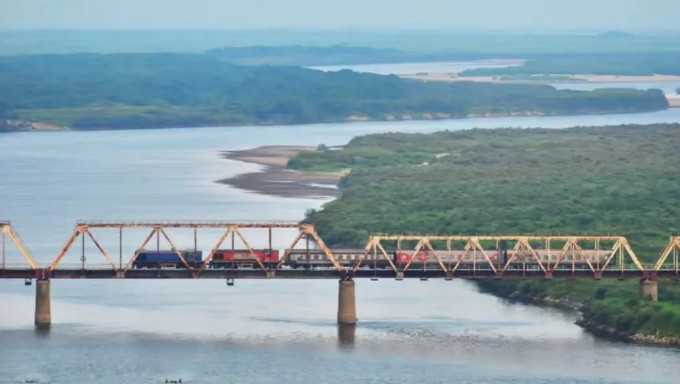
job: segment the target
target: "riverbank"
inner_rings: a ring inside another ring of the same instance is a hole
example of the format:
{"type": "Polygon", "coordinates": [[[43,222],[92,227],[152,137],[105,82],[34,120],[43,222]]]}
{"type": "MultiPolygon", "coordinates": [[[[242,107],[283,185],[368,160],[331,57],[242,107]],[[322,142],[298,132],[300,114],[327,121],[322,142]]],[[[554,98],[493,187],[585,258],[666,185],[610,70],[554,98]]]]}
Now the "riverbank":
{"type": "Polygon", "coordinates": [[[443,72],[428,72],[400,75],[402,78],[425,81],[456,82],[464,82],[503,83],[518,83],[530,81],[543,82],[557,82],[602,83],[635,83],[658,82],[680,82],[680,76],[676,75],[660,75],[658,74],[645,76],[603,75],[575,74],[528,75],[514,78],[511,76],[462,76],[456,72],[443,72]]]}
{"type": "Polygon", "coordinates": [[[667,98],[669,104],[669,108],[680,108],[680,95],[676,94],[666,94],[666,98],[667,98]]]}
{"type": "Polygon", "coordinates": [[[3,121],[0,121],[0,132],[10,132],[33,131],[60,131],[67,130],[69,128],[57,125],[41,122],[35,122],[19,120],[7,120],[3,121]]]}
{"type": "Polygon", "coordinates": [[[241,189],[256,193],[282,197],[301,198],[322,198],[337,197],[340,193],[337,186],[342,177],[346,175],[349,171],[321,172],[309,172],[286,169],[289,159],[302,152],[310,152],[315,151],[317,147],[305,146],[263,146],[244,150],[232,151],[226,151],[220,154],[225,159],[234,160],[264,166],[261,171],[242,174],[231,178],[217,180],[218,183],[226,184],[241,189]]]}
{"type": "MultiPolygon", "coordinates": [[[[632,332],[612,324],[608,323],[609,317],[618,317],[620,322],[635,322],[629,314],[627,319],[620,313],[613,313],[607,316],[603,316],[593,307],[606,305],[605,299],[607,287],[598,287],[601,297],[596,293],[589,298],[581,292],[572,294],[576,299],[569,298],[569,292],[563,292],[559,295],[552,296],[544,290],[546,283],[530,284],[514,281],[492,281],[478,280],[476,282],[481,291],[507,300],[545,307],[554,307],[579,313],[580,318],[574,323],[588,332],[602,338],[636,344],[676,347],[680,347],[680,335],[668,335],[661,332],[647,333],[637,330],[632,332]]],[[[638,312],[644,312],[648,307],[654,312],[654,307],[660,305],[659,303],[640,301],[633,304],[629,298],[630,305],[645,307],[638,312]]]]}

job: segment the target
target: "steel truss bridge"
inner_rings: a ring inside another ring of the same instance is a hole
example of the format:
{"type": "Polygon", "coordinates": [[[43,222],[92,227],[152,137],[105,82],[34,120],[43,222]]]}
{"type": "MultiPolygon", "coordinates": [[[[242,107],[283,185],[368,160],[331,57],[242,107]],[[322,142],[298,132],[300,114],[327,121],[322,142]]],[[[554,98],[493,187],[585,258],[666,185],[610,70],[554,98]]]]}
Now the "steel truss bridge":
{"type": "Polygon", "coordinates": [[[47,279],[80,278],[207,278],[232,280],[238,278],[261,279],[284,278],[294,279],[311,278],[324,278],[350,281],[354,278],[421,278],[467,279],[502,278],[606,278],[652,280],[660,278],[680,278],[679,260],[680,236],[672,237],[654,265],[643,265],[624,236],[481,236],[375,235],[369,237],[362,255],[350,264],[338,258],[333,249],[328,248],[312,224],[286,223],[192,222],[78,222],[74,231],[49,265],[38,265],[18,236],[9,221],[0,222],[2,237],[2,263],[0,267],[0,278],[47,279]],[[199,230],[220,230],[222,235],[206,258],[198,265],[189,264],[168,233],[170,229],[192,231],[195,250],[199,230]],[[277,263],[262,263],[243,230],[262,230],[268,232],[269,249],[272,249],[272,231],[297,229],[297,234],[277,263]],[[162,238],[177,255],[184,268],[133,269],[136,258],[155,237],[158,248],[162,238]],[[252,268],[233,268],[214,269],[208,268],[215,254],[231,236],[232,249],[236,237],[250,253],[252,268]],[[315,249],[322,250],[330,263],[327,268],[293,269],[287,266],[291,252],[302,241],[312,243],[315,249]],[[128,260],[123,254],[123,229],[149,230],[149,234],[128,260]],[[109,253],[91,230],[113,232],[117,237],[117,260],[109,253]],[[6,247],[11,241],[25,262],[20,266],[6,264],[6,247]],[[411,250],[413,254],[406,263],[395,264],[387,249],[411,250]],[[79,237],[81,241],[80,265],[62,264],[70,250],[76,249],[79,237]],[[91,264],[92,255],[86,255],[85,241],[92,242],[98,251],[102,264],[91,264]],[[418,263],[415,259],[419,251],[428,251],[435,257],[437,263],[418,263]],[[506,260],[494,259],[491,254],[506,249],[506,260]],[[462,255],[455,262],[445,256],[453,251],[462,255]],[[371,268],[379,259],[387,268],[371,268]],[[523,261],[519,262],[519,254],[523,255],[523,261]]]}

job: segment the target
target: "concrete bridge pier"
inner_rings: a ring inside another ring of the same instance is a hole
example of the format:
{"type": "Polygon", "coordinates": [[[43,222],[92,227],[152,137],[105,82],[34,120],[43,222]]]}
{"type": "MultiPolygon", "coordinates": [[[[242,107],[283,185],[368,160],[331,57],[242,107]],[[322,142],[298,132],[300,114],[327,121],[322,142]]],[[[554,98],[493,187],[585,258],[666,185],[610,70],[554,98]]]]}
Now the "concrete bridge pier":
{"type": "Polygon", "coordinates": [[[658,301],[658,282],[654,280],[644,279],[640,281],[640,298],[644,300],[658,301]]]}
{"type": "Polygon", "coordinates": [[[355,282],[352,280],[341,280],[339,283],[338,310],[338,319],[337,317],[338,324],[351,325],[356,324],[357,320],[356,312],[355,289],[355,282]]]}
{"type": "Polygon", "coordinates": [[[338,343],[341,348],[345,348],[352,347],[355,342],[355,338],[356,324],[338,324],[338,343]]]}
{"type": "Polygon", "coordinates": [[[37,328],[49,328],[51,324],[51,307],[50,303],[51,299],[50,294],[50,281],[47,279],[39,279],[36,283],[36,294],[35,317],[35,324],[37,328]]]}

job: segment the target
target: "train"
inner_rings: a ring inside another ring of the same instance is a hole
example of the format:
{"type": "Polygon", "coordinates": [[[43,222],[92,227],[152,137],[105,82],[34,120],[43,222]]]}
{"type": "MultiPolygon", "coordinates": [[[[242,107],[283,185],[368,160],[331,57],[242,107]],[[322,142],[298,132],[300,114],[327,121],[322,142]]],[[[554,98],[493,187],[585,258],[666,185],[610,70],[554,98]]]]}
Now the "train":
{"type": "MultiPolygon", "coordinates": [[[[254,249],[252,254],[248,249],[217,249],[207,266],[212,269],[260,268],[258,260],[266,267],[275,267],[280,261],[280,257],[288,252],[288,259],[282,264],[294,269],[302,268],[307,269],[334,267],[325,252],[319,249],[291,249],[282,251],[269,249],[254,249]]],[[[177,253],[171,250],[140,250],[133,264],[133,268],[186,268],[177,253]]],[[[438,268],[439,262],[433,251],[421,250],[413,256],[415,251],[401,250],[387,251],[390,260],[396,267],[403,268],[410,262],[410,268],[438,268]]],[[[510,267],[537,265],[534,255],[528,250],[518,250],[513,259],[514,250],[506,251],[490,250],[485,253],[495,266],[505,266],[511,258],[510,267]]],[[[461,261],[464,251],[460,250],[443,250],[436,253],[447,268],[459,263],[468,267],[476,264],[480,269],[489,263],[481,251],[469,251],[461,261]]],[[[575,265],[582,267],[587,264],[587,260],[596,265],[603,265],[611,255],[611,251],[601,250],[584,250],[573,254],[568,251],[559,263],[564,267],[575,265]]],[[[339,264],[347,268],[352,268],[364,254],[364,249],[332,249],[333,254],[339,264]]],[[[381,253],[368,252],[361,266],[368,268],[382,269],[391,268],[390,264],[381,253]]],[[[203,254],[201,250],[185,250],[179,251],[190,268],[200,268],[204,263],[203,254]]],[[[561,250],[552,250],[536,249],[535,252],[542,264],[554,265],[560,257],[561,250]]]]}
{"type": "MultiPolygon", "coordinates": [[[[386,252],[393,264],[397,267],[404,267],[411,261],[411,267],[439,267],[439,261],[433,252],[426,250],[421,250],[413,257],[414,251],[400,250],[386,252]]],[[[293,268],[306,268],[323,267],[332,265],[323,250],[296,250],[290,251],[290,259],[286,264],[293,268]]],[[[518,251],[514,258],[511,257],[515,251],[503,251],[491,250],[486,252],[489,259],[494,265],[505,265],[512,258],[510,264],[515,266],[529,264],[537,264],[534,255],[529,251],[524,250],[518,251]]],[[[587,264],[586,258],[593,264],[604,264],[611,254],[611,251],[599,250],[584,250],[573,255],[569,251],[560,262],[561,266],[574,264],[582,266],[587,264]]],[[[366,251],[362,249],[333,249],[333,254],[339,264],[345,267],[353,267],[366,251]]],[[[369,268],[383,269],[392,268],[382,253],[375,254],[369,251],[364,259],[362,265],[369,268]]],[[[465,252],[461,250],[441,250],[436,253],[447,267],[457,264],[465,252]]],[[[463,265],[477,264],[481,269],[489,263],[481,251],[469,251],[459,264],[463,265]]],[[[561,254],[562,250],[553,250],[549,253],[543,249],[536,249],[535,252],[542,264],[556,264],[561,254]]]]}

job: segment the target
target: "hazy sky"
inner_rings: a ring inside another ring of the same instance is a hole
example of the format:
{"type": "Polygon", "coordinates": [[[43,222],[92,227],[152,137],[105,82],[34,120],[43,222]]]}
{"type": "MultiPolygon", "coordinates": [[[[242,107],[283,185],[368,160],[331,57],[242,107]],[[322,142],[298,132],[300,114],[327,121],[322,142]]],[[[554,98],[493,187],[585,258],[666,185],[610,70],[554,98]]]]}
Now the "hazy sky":
{"type": "Polygon", "coordinates": [[[215,28],[223,29],[240,28],[410,28],[558,30],[582,30],[597,31],[615,29],[635,32],[644,31],[680,30],[680,0],[399,0],[133,0],[0,0],[0,28],[35,28],[104,29],[215,28]]]}

